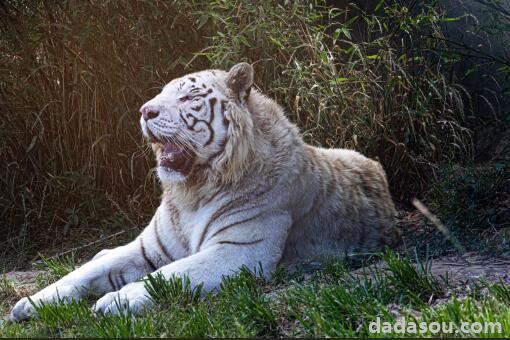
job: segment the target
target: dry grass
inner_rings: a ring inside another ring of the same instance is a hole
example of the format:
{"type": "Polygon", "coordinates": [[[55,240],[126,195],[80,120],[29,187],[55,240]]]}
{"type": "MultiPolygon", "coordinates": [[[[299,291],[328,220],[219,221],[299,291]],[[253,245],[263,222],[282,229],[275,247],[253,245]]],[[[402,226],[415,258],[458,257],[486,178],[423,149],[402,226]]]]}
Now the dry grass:
{"type": "Polygon", "coordinates": [[[252,2],[238,1],[102,1],[98,2],[66,1],[11,1],[0,4],[0,107],[3,114],[0,129],[0,226],[5,239],[0,241],[5,254],[15,251],[20,264],[28,259],[18,254],[32,254],[42,247],[60,248],[64,242],[80,243],[133,226],[143,226],[157,201],[157,186],[150,170],[153,163],[139,132],[137,111],[141,104],[156,93],[164,83],[185,73],[209,67],[228,67],[242,59],[254,63],[259,87],[286,107],[290,117],[300,125],[308,142],[325,146],[354,148],[381,160],[389,175],[396,197],[412,195],[426,187],[439,163],[467,158],[471,155],[470,132],[463,128],[463,106],[459,88],[449,83],[441,73],[441,64],[433,61],[428,52],[438,41],[429,39],[441,17],[435,8],[401,6],[390,0],[382,2],[377,16],[359,12],[356,18],[347,13],[322,7],[320,1],[277,4],[271,1],[252,2]]]}
{"type": "MultiPolygon", "coordinates": [[[[144,224],[144,212],[150,212],[157,188],[149,171],[152,157],[144,145],[139,131],[137,110],[142,103],[157,92],[160,86],[183,71],[180,58],[193,52],[201,44],[199,35],[193,36],[194,22],[173,3],[132,1],[120,3],[112,2],[30,2],[10,1],[1,6],[0,94],[3,117],[0,132],[1,175],[0,221],[6,237],[1,248],[23,250],[27,247],[60,243],[72,228],[83,227],[96,236],[106,224],[119,224],[119,228],[144,224]],[[36,231],[40,232],[35,240],[31,235],[36,231]]],[[[105,233],[116,229],[107,226],[105,233]]],[[[87,231],[76,237],[86,237],[87,231]]]]}

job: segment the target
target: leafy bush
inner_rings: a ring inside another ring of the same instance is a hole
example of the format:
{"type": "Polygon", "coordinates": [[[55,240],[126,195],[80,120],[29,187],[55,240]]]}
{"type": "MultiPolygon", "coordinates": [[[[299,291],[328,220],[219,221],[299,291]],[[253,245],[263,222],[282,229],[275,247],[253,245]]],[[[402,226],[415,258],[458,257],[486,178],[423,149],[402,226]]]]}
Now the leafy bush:
{"type": "Polygon", "coordinates": [[[226,68],[243,59],[253,63],[256,70],[256,85],[286,108],[290,118],[300,126],[307,141],[329,147],[354,148],[382,162],[389,176],[393,192],[399,197],[411,196],[428,185],[439,162],[467,159],[471,153],[471,134],[463,126],[463,107],[459,89],[441,74],[441,64],[429,57],[429,50],[441,42],[430,38],[444,16],[433,6],[415,6],[415,1],[379,1],[374,14],[366,13],[348,4],[348,11],[328,7],[321,1],[275,3],[271,1],[162,1],[90,2],[53,1],[35,2],[10,0],[1,5],[0,40],[0,99],[5,118],[0,123],[1,178],[0,183],[0,224],[6,239],[2,244],[5,253],[32,253],[44,246],[56,246],[63,242],[78,242],[130,226],[143,226],[156,203],[158,189],[150,170],[153,163],[139,131],[137,111],[141,104],[156,94],[164,83],[185,73],[210,67],[226,68]]]}
{"type": "Polygon", "coordinates": [[[227,68],[240,60],[247,60],[255,64],[256,83],[286,108],[291,118],[300,126],[307,141],[321,146],[353,148],[380,160],[387,171],[394,193],[401,197],[407,197],[426,187],[433,177],[438,163],[471,158],[471,133],[463,126],[464,110],[460,87],[448,82],[441,72],[441,64],[434,64],[429,51],[442,42],[430,37],[439,30],[439,23],[446,17],[436,6],[410,1],[379,1],[375,14],[366,13],[352,4],[347,5],[360,14],[351,18],[345,10],[295,2],[290,5],[275,5],[270,2],[247,3],[240,1],[226,1],[216,0],[200,13],[212,22],[210,45],[202,53],[214,67],[227,68]]]}
{"type": "Polygon", "coordinates": [[[446,166],[439,171],[439,180],[433,187],[431,191],[431,198],[437,211],[448,225],[459,228],[465,231],[473,228],[480,229],[506,227],[510,212],[509,208],[510,198],[510,166],[501,163],[490,166],[471,166],[467,167],[453,166],[446,166]]]}

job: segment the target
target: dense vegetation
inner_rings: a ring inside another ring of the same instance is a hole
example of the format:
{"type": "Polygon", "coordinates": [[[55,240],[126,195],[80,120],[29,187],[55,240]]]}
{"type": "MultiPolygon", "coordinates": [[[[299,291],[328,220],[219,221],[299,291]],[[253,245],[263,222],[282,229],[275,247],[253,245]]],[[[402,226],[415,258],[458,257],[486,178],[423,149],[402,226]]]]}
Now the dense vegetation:
{"type": "MultiPolygon", "coordinates": [[[[255,66],[256,86],[280,103],[311,145],[353,148],[381,161],[390,179],[391,190],[403,216],[412,197],[422,198],[465,249],[510,256],[510,135],[507,131],[510,123],[505,77],[510,73],[510,53],[494,54],[482,44],[466,44],[447,34],[452,27],[462,27],[471,19],[476,25],[468,30],[484,41],[508,39],[510,12],[500,1],[476,1],[480,12],[457,16],[445,10],[440,1],[403,0],[355,1],[180,1],[170,0],[138,1],[7,0],[0,3],[0,236],[0,270],[27,267],[42,254],[54,255],[65,251],[86,259],[99,248],[110,247],[134,237],[149,220],[158,203],[159,188],[152,171],[154,160],[139,131],[138,108],[168,81],[183,74],[208,68],[227,68],[242,60],[255,66]],[[489,81],[500,90],[484,85],[489,81]],[[473,82],[483,87],[474,91],[473,82]]],[[[451,297],[447,284],[409,266],[408,258],[390,253],[382,256],[391,270],[363,279],[350,277],[346,263],[335,263],[305,280],[298,274],[277,273],[269,283],[246,272],[224,282],[222,294],[199,299],[184,284],[153,280],[164,306],[153,315],[138,319],[127,317],[92,318],[87,302],[41,309],[42,320],[22,325],[0,326],[0,335],[80,336],[182,336],[297,335],[320,336],[367,335],[367,321],[379,315],[395,321],[396,314],[428,320],[498,320],[505,324],[505,336],[509,336],[508,286],[482,283],[463,301],[451,297]],[[443,296],[445,304],[428,305],[443,296]]],[[[452,249],[452,242],[430,224],[402,218],[406,251],[441,253],[452,249]]],[[[70,265],[52,259],[43,267],[49,272],[40,278],[40,287],[68,272],[70,265]]],[[[0,282],[0,307],[6,308],[16,294],[11,282],[0,282]]]]}
{"type": "MultiPolygon", "coordinates": [[[[32,255],[43,247],[57,249],[98,235],[143,226],[157,201],[157,185],[150,170],[153,163],[139,131],[137,109],[171,79],[189,72],[210,67],[226,68],[242,60],[255,64],[257,86],[284,106],[290,118],[300,126],[307,142],[324,146],[354,148],[381,160],[389,175],[395,198],[413,197],[429,185],[440,162],[471,160],[472,154],[472,134],[466,126],[460,88],[445,78],[441,69],[446,67],[430,57],[430,51],[441,46],[443,41],[431,38],[440,31],[439,24],[445,17],[437,7],[381,1],[373,14],[363,12],[352,4],[342,9],[322,7],[321,3],[295,2],[276,5],[272,2],[218,1],[208,2],[141,1],[113,2],[10,1],[2,5],[1,42],[1,96],[3,114],[0,151],[3,175],[0,184],[0,224],[4,230],[3,251],[32,255]]],[[[19,265],[32,257],[18,256],[19,265]]]]}

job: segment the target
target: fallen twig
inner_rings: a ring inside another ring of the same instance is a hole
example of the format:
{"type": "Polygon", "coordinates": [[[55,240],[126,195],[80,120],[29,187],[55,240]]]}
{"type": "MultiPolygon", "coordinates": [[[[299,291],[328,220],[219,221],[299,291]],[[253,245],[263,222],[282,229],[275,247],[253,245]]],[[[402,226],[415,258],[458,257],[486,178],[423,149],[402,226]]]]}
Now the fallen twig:
{"type": "MultiPolygon", "coordinates": [[[[416,207],[418,211],[426,217],[453,245],[459,253],[464,254],[466,251],[464,247],[460,243],[458,240],[442,222],[433,214],[430,211],[420,200],[414,198],[411,203],[416,207]]],[[[464,259],[468,263],[470,262],[464,259]]]]}
{"type": "MultiPolygon", "coordinates": [[[[57,258],[76,251],[79,250],[92,246],[96,244],[104,242],[106,240],[116,237],[134,229],[137,229],[137,227],[134,227],[127,229],[99,239],[95,241],[93,241],[84,245],[72,248],[54,255],[46,259],[52,259],[57,258]]],[[[44,262],[42,260],[38,260],[34,262],[37,264],[44,262]]]]}

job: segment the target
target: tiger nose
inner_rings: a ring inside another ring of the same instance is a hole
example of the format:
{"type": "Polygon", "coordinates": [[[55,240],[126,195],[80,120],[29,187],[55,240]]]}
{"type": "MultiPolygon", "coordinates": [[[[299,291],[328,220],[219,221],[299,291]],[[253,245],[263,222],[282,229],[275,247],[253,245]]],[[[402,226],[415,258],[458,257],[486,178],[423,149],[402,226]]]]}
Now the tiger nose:
{"type": "Polygon", "coordinates": [[[159,110],[156,108],[149,106],[148,106],[140,109],[140,112],[144,120],[147,121],[154,118],[158,117],[159,113],[159,110]]]}

